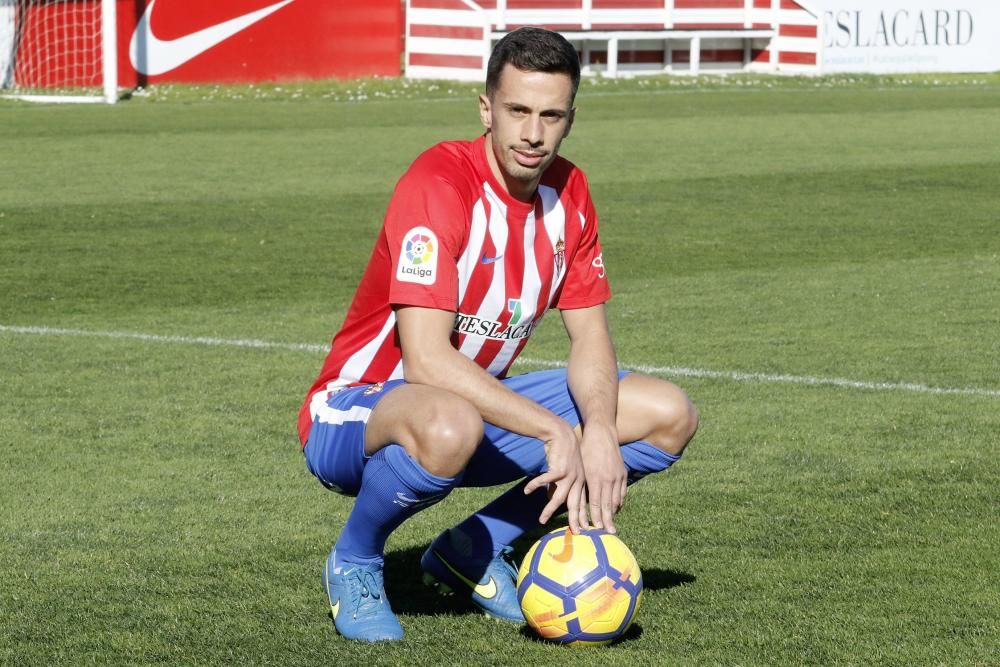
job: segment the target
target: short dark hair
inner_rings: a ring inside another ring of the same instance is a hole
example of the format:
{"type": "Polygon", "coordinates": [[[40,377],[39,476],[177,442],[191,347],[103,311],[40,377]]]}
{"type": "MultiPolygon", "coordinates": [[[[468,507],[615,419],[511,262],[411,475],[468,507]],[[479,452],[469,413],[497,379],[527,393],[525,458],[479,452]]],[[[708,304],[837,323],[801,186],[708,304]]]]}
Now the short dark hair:
{"type": "Polygon", "coordinates": [[[575,99],[580,79],[580,60],[576,49],[559,33],[542,28],[532,27],[523,27],[506,34],[494,47],[488,63],[486,85],[486,95],[491,98],[499,86],[500,76],[505,66],[509,64],[522,71],[530,72],[563,73],[570,77],[572,84],[572,93],[571,100],[575,99]]]}

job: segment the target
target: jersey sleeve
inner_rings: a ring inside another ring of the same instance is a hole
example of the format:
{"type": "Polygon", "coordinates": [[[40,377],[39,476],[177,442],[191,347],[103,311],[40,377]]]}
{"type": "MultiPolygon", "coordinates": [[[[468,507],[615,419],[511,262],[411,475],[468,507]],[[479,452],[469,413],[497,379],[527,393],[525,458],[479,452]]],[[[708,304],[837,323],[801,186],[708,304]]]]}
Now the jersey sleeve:
{"type": "Polygon", "coordinates": [[[464,203],[454,185],[436,172],[432,161],[420,158],[400,179],[388,206],[384,227],[391,263],[389,298],[390,304],[420,306],[455,311],[457,307],[458,276],[457,263],[464,241],[465,231],[462,222],[467,216],[464,203]]]}
{"type": "Polygon", "coordinates": [[[581,234],[579,244],[569,261],[564,285],[556,305],[560,309],[573,309],[591,307],[605,302],[611,298],[610,284],[607,278],[600,241],[598,235],[598,219],[585,180],[581,175],[583,194],[583,205],[566,224],[577,224],[581,226],[581,234]]]}

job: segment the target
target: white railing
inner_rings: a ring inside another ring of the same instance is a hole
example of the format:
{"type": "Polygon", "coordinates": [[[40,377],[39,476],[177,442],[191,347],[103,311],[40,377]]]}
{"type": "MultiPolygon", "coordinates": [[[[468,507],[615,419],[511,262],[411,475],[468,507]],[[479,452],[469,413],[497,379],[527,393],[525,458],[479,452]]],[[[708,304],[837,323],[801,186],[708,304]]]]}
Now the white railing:
{"type": "Polygon", "coordinates": [[[609,9],[593,7],[593,0],[581,0],[579,7],[510,9],[507,0],[497,0],[494,8],[483,7],[473,0],[455,0],[451,9],[412,8],[412,0],[407,0],[406,76],[483,80],[491,46],[512,28],[524,25],[552,26],[581,49],[585,73],[592,71],[591,52],[604,46],[608,51],[604,74],[610,77],[619,75],[619,50],[639,50],[642,43],[661,42],[664,54],[662,70],[697,74],[702,66],[701,51],[705,41],[729,40],[732,46],[715,47],[741,50],[743,67],[749,66],[755,52],[767,47],[771,53],[770,62],[754,64],[755,69],[776,70],[778,62],[773,47],[784,12],[779,0],[773,0],[767,8],[754,7],[754,0],[744,0],[742,6],[734,8],[676,8],[674,0],[664,0],[659,6],[609,9]],[[426,23],[456,27],[482,28],[482,34],[433,38],[414,34],[413,25],[425,27],[426,23]],[[671,61],[672,43],[687,43],[690,55],[686,68],[671,61]]]}

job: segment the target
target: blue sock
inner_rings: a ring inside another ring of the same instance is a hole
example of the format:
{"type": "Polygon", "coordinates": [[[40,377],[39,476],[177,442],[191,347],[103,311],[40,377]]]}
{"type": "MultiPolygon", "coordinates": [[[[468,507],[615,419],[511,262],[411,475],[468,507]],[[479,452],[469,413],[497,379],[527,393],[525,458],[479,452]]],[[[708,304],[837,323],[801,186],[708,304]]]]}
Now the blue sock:
{"type": "Polygon", "coordinates": [[[522,535],[525,531],[538,525],[538,518],[548,501],[548,497],[545,488],[538,489],[530,495],[525,495],[523,489],[529,480],[525,479],[481,509],[454,528],[465,535],[472,546],[471,561],[487,561],[498,555],[501,550],[522,535]]]}
{"type": "Polygon", "coordinates": [[[628,484],[630,485],[640,480],[649,474],[664,471],[680,459],[680,455],[674,455],[643,441],[636,441],[622,446],[621,451],[628,473],[628,484]]]}
{"type": "MultiPolygon", "coordinates": [[[[510,544],[528,530],[538,525],[538,518],[549,499],[543,488],[527,496],[522,491],[528,480],[524,480],[455,527],[467,536],[474,549],[472,559],[477,560],[494,558],[503,547],[510,544]]],[[[621,451],[628,473],[628,485],[633,484],[649,474],[664,471],[679,459],[681,455],[672,455],[642,440],[621,446],[621,451]]],[[[564,506],[556,515],[566,512],[564,506]]]]}
{"type": "Polygon", "coordinates": [[[359,492],[352,510],[334,548],[337,563],[346,562],[362,564],[383,563],[385,543],[390,533],[409,517],[444,498],[457,483],[460,476],[449,478],[439,477],[428,472],[406,453],[402,445],[390,444],[375,453],[366,463],[359,492]]]}

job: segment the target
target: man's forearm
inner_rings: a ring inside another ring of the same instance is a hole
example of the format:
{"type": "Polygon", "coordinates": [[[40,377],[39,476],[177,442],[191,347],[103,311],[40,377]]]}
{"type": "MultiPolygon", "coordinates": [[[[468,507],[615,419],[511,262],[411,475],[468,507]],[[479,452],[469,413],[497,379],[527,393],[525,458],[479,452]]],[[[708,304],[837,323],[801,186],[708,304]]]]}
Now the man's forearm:
{"type": "Polygon", "coordinates": [[[591,352],[571,352],[569,360],[568,379],[570,390],[580,409],[583,425],[613,427],[616,421],[618,386],[618,375],[616,359],[612,349],[610,353],[602,352],[595,354],[591,352]]]}
{"type": "Polygon", "coordinates": [[[554,431],[562,425],[558,417],[535,402],[510,390],[498,380],[461,353],[451,348],[436,355],[433,363],[414,364],[413,372],[406,372],[407,381],[430,385],[449,391],[466,399],[478,410],[484,421],[513,432],[547,441],[555,435],[554,431]]]}
{"type": "Polygon", "coordinates": [[[539,439],[546,443],[554,438],[572,438],[572,431],[566,422],[535,402],[512,391],[490,374],[452,346],[449,342],[455,315],[447,311],[418,308],[401,308],[397,310],[405,379],[410,383],[431,385],[448,391],[469,400],[485,421],[510,431],[539,439]]]}
{"type": "Polygon", "coordinates": [[[588,318],[586,327],[581,327],[571,319],[566,321],[571,331],[571,344],[567,375],[570,390],[580,410],[583,424],[606,427],[614,427],[616,422],[618,391],[618,372],[616,355],[604,319],[595,317],[588,318]]]}

